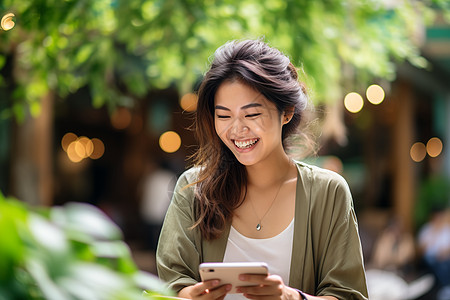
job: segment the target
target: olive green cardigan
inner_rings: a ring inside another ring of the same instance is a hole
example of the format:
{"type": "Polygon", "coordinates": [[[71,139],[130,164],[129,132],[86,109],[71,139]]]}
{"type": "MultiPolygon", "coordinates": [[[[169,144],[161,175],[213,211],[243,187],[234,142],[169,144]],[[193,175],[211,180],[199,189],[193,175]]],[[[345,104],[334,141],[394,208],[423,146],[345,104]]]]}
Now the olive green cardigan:
{"type": "MultiPolygon", "coordinates": [[[[353,207],[352,197],[346,181],[336,173],[296,161],[298,172],[294,228],[294,237],[289,285],[310,294],[320,296],[334,296],[340,299],[367,299],[367,289],[357,222],[353,207]]],[[[194,187],[184,188],[188,184],[194,182],[198,171],[194,169],[190,169],[180,176],[162,228],[157,251],[157,268],[159,277],[177,292],[183,288],[200,281],[198,265],[203,262],[219,262],[223,259],[230,228],[229,223],[220,238],[210,241],[202,239],[198,229],[190,229],[194,222],[194,187]]]]}

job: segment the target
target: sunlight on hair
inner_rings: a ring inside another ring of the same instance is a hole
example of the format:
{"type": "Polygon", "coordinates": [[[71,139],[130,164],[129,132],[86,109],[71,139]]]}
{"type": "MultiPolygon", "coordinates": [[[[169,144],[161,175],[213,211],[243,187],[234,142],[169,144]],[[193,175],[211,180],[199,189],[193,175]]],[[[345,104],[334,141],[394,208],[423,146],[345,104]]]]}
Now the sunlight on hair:
{"type": "Polygon", "coordinates": [[[364,103],[363,99],[361,95],[355,92],[351,92],[345,96],[344,103],[345,107],[348,111],[352,113],[356,113],[360,111],[363,107],[364,103]]]}
{"type": "Polygon", "coordinates": [[[427,143],[426,148],[427,152],[430,157],[436,157],[440,155],[443,149],[443,145],[442,141],[438,138],[436,137],[432,137],[427,143]]]}
{"type": "Polygon", "coordinates": [[[181,139],[177,132],[171,131],[167,131],[160,136],[159,140],[159,144],[161,148],[164,152],[171,153],[175,152],[180,148],[181,144],[181,139]]]}
{"type": "Polygon", "coordinates": [[[6,14],[2,17],[0,25],[1,29],[2,29],[5,31],[11,30],[15,25],[14,19],[15,15],[13,13],[10,13],[6,14]]]}
{"type": "Polygon", "coordinates": [[[366,95],[369,102],[375,105],[382,103],[385,98],[385,93],[384,89],[381,86],[374,84],[368,87],[366,91],[366,95]]]}
{"type": "Polygon", "coordinates": [[[410,155],[414,162],[420,162],[425,158],[426,154],[426,146],[421,142],[417,142],[413,144],[410,150],[410,155]]]}

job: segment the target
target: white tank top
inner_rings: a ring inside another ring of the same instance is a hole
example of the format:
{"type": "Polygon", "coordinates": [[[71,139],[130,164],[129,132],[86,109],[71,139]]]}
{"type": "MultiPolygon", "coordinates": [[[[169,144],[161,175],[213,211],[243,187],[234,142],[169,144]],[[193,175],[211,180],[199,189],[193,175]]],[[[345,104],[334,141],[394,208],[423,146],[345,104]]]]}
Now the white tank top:
{"type": "MultiPolygon", "coordinates": [[[[279,234],[273,237],[265,239],[257,239],[249,238],[241,234],[233,227],[231,227],[225,252],[223,262],[266,262],[269,268],[269,274],[275,274],[280,276],[285,284],[289,285],[290,268],[291,262],[294,227],[294,218],[286,229],[279,234]]],[[[247,299],[241,295],[243,294],[228,294],[225,299],[229,300],[234,299],[247,299]]]]}

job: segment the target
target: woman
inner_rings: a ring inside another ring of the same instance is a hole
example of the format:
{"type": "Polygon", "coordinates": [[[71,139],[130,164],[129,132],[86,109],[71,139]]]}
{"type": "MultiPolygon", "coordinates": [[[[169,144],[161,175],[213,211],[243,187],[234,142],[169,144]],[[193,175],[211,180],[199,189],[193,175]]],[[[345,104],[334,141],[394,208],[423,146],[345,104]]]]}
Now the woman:
{"type": "Polygon", "coordinates": [[[161,233],[157,254],[158,275],[177,292],[179,297],[195,299],[222,299],[231,288],[215,280],[200,282],[198,266],[201,262],[264,261],[269,265],[269,276],[245,275],[242,279],[259,285],[255,287],[242,287],[237,297],[255,299],[366,299],[367,295],[361,248],[350,191],[344,179],[335,173],[292,160],[285,151],[287,138],[295,135],[307,103],[306,89],[299,83],[297,71],[285,55],[260,40],[231,41],[217,50],[213,61],[199,89],[195,126],[199,145],[195,158],[195,167],[188,170],[179,178],[161,233]]]}

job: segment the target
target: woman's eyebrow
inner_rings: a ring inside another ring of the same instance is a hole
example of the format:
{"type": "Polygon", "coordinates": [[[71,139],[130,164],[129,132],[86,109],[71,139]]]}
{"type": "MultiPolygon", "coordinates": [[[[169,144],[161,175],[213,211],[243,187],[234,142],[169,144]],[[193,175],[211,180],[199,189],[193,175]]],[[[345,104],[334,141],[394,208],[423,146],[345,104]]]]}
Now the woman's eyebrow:
{"type": "Polygon", "coordinates": [[[262,107],[262,104],[258,103],[251,103],[246,105],[245,105],[240,108],[242,109],[246,109],[256,107],[262,107]]]}
{"type": "Polygon", "coordinates": [[[215,107],[216,111],[218,109],[230,111],[230,109],[226,107],[220,105],[216,105],[215,107]]]}
{"type": "MultiPolygon", "coordinates": [[[[262,107],[262,104],[258,103],[251,103],[246,105],[245,105],[240,108],[242,109],[246,109],[256,107],[262,107]]],[[[218,109],[223,110],[230,111],[230,109],[226,107],[220,105],[216,105],[215,107],[216,111],[218,109]]]]}

